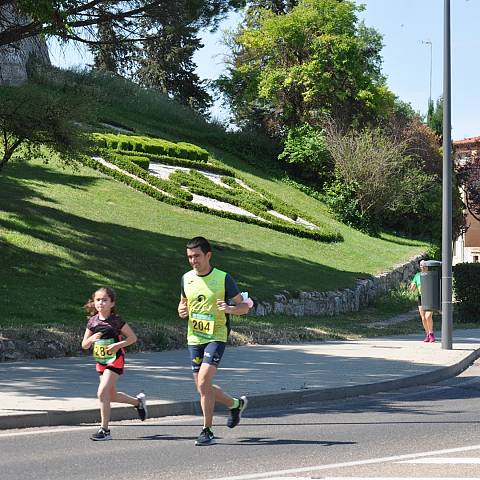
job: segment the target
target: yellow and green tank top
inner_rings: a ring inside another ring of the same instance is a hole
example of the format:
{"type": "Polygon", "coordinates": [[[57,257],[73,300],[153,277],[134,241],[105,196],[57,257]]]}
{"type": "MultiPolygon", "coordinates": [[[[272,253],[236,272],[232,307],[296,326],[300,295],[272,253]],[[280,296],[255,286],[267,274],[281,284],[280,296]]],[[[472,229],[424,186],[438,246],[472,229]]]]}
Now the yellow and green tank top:
{"type": "Polygon", "coordinates": [[[214,341],[226,342],[228,334],[228,316],[223,312],[218,309],[216,303],[218,299],[223,300],[226,298],[225,286],[225,281],[227,273],[214,267],[209,274],[204,276],[198,276],[194,270],[187,272],[183,278],[183,290],[188,303],[188,308],[189,316],[188,320],[187,343],[190,345],[202,344],[214,341]]]}

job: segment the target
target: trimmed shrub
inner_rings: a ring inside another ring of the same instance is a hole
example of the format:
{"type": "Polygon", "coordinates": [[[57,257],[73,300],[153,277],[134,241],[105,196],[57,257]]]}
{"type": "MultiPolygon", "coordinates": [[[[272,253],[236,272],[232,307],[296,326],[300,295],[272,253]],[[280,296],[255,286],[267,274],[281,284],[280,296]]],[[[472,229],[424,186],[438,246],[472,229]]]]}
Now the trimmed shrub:
{"type": "Polygon", "coordinates": [[[134,163],[143,169],[147,171],[148,171],[149,167],[150,161],[147,157],[135,156],[130,156],[129,155],[128,160],[134,163]]]}
{"type": "Polygon", "coordinates": [[[141,152],[164,155],[206,162],[209,157],[209,153],[204,149],[195,145],[183,142],[177,143],[158,138],[151,138],[143,136],[121,134],[103,133],[94,133],[93,138],[102,146],[112,149],[141,152]]]}
{"type": "Polygon", "coordinates": [[[123,157],[115,153],[112,153],[106,156],[106,160],[120,168],[146,181],[151,185],[156,187],[169,194],[187,201],[191,201],[193,197],[189,192],[187,192],[168,180],[164,180],[148,173],[142,168],[130,161],[129,157],[123,157]]]}
{"type": "Polygon", "coordinates": [[[480,322],[480,263],[461,263],[454,266],[454,273],[453,286],[455,297],[457,301],[456,309],[459,315],[460,321],[476,322],[480,322]]]}
{"type": "Polygon", "coordinates": [[[150,159],[150,161],[169,165],[189,168],[208,172],[231,177],[235,176],[235,172],[227,167],[224,167],[194,160],[188,160],[183,158],[152,154],[140,152],[126,151],[119,150],[118,153],[124,156],[128,156],[132,155],[137,156],[141,153],[141,156],[150,159]]]}
{"type": "MultiPolygon", "coordinates": [[[[127,185],[152,197],[165,203],[183,208],[214,215],[246,223],[254,224],[260,226],[296,236],[323,242],[334,242],[343,241],[341,234],[333,230],[327,226],[320,226],[315,230],[311,230],[299,225],[288,224],[280,220],[276,224],[274,216],[269,221],[225,211],[211,209],[203,205],[195,204],[182,198],[175,197],[171,197],[154,188],[150,185],[142,182],[118,170],[113,169],[90,157],[84,157],[82,161],[85,165],[98,170],[127,185]]],[[[125,161],[124,165],[136,171],[135,176],[140,171],[140,176],[147,175],[150,182],[151,176],[163,184],[170,183],[173,188],[190,196],[190,194],[178,188],[173,182],[163,181],[147,173],[139,167],[129,161],[125,161]]],[[[112,159],[112,163],[120,163],[119,159],[112,159]]],[[[166,186],[160,187],[166,191],[166,186]]]]}

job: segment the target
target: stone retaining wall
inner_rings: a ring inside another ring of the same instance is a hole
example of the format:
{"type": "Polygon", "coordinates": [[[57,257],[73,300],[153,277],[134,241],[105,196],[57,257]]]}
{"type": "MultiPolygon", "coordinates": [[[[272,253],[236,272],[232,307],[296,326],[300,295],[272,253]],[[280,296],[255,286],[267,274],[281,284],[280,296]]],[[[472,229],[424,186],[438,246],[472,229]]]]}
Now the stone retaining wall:
{"type": "Polygon", "coordinates": [[[264,316],[270,314],[281,314],[297,316],[318,315],[336,315],[347,312],[354,312],[369,305],[378,296],[392,289],[399,287],[400,283],[408,281],[419,268],[418,263],[426,255],[418,255],[405,264],[396,266],[393,270],[367,279],[358,280],[353,288],[322,292],[302,292],[294,296],[285,290],[274,296],[273,302],[267,302],[253,298],[255,304],[249,315],[256,316],[264,316]]]}
{"type": "MultiPolygon", "coordinates": [[[[31,37],[24,40],[8,45],[0,46],[0,85],[20,85],[27,80],[27,65],[32,56],[36,57],[41,62],[48,65],[50,64],[48,49],[45,41],[37,37],[31,37]]],[[[11,24],[21,25],[27,23],[27,19],[17,12],[11,3],[1,7],[0,18],[4,18],[4,23],[0,22],[0,29],[5,29],[11,24]]]]}

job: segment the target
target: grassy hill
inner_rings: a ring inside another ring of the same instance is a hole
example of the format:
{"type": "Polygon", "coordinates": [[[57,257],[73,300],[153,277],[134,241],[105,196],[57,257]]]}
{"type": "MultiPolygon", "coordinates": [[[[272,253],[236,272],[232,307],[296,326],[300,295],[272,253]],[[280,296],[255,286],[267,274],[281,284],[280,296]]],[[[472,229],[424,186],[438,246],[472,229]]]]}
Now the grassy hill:
{"type": "MultiPolygon", "coordinates": [[[[67,168],[55,157],[46,164],[39,160],[27,163],[18,160],[7,167],[0,176],[0,245],[2,253],[0,324],[4,332],[42,330],[81,333],[86,322],[80,307],[99,284],[112,285],[119,292],[119,310],[131,324],[149,332],[152,342],[167,345],[169,334],[185,327],[176,314],[180,277],[189,267],[185,257],[185,244],[192,236],[203,235],[214,244],[214,263],[233,274],[242,289],[260,299],[268,299],[282,290],[330,290],[352,286],[356,280],[384,271],[426,249],[425,243],[384,234],[377,238],[372,238],[335,221],[322,203],[287,184],[275,173],[261,168],[263,153],[268,151],[268,145],[241,145],[242,139],[226,133],[217,125],[210,125],[191,112],[162,97],[113,79],[108,82],[90,77],[89,81],[102,86],[102,122],[123,126],[140,135],[153,135],[174,141],[191,142],[208,150],[217,162],[229,168],[249,181],[308,214],[319,223],[341,234],[343,241],[331,243],[321,242],[162,203],[88,167],[67,168]],[[237,141],[239,154],[233,153],[237,141]]],[[[271,326],[286,319],[245,319],[250,329],[256,325],[271,326]]],[[[104,125],[90,125],[92,131],[108,131],[104,125]]],[[[306,319],[303,324],[314,324],[316,319],[306,319]]]]}

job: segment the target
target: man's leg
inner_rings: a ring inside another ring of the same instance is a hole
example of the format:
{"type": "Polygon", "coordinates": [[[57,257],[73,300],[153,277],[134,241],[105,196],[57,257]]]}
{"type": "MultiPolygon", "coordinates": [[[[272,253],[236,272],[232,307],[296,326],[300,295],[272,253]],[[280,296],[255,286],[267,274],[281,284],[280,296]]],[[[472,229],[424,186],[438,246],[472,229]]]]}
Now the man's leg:
{"type": "Polygon", "coordinates": [[[197,389],[200,395],[200,401],[204,418],[204,427],[211,427],[213,423],[213,414],[216,400],[230,408],[234,405],[234,399],[223,391],[219,386],[212,383],[218,367],[203,362],[198,373],[194,373],[194,377],[197,389]]]}

